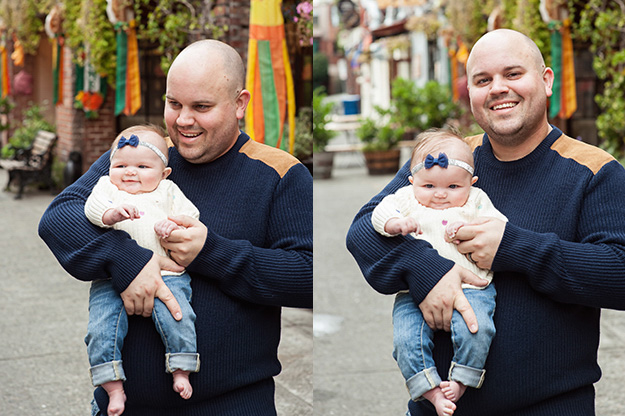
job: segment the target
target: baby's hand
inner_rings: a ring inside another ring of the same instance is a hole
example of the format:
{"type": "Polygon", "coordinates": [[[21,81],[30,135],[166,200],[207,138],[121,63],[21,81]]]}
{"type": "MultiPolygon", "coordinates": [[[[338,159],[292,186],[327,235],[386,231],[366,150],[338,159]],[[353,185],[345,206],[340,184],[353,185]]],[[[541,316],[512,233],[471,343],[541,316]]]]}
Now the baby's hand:
{"type": "Polygon", "coordinates": [[[168,238],[172,231],[176,230],[176,229],[180,228],[176,223],[168,219],[164,219],[159,221],[154,224],[154,230],[158,236],[162,239],[168,238]]]}
{"type": "Polygon", "coordinates": [[[136,206],[129,204],[122,204],[122,205],[109,209],[103,214],[102,221],[105,225],[111,226],[119,222],[130,219],[131,220],[140,218],[140,214],[138,209],[136,206]]]}
{"type": "Polygon", "coordinates": [[[448,242],[457,244],[461,241],[457,240],[454,241],[456,235],[458,231],[465,223],[463,222],[453,222],[455,223],[451,223],[446,226],[445,235],[445,240],[448,242]]]}
{"type": "Polygon", "coordinates": [[[392,218],[387,221],[384,228],[387,233],[392,235],[396,235],[401,234],[405,236],[411,233],[421,234],[422,232],[420,225],[414,218],[408,217],[404,217],[402,218],[392,218]]]}

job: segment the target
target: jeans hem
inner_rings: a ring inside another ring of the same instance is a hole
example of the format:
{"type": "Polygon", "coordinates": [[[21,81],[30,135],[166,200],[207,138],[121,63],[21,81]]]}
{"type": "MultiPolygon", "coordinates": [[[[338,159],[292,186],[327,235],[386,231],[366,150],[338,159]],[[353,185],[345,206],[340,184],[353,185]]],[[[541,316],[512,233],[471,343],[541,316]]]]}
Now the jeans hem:
{"type": "Polygon", "coordinates": [[[172,373],[177,370],[187,371],[194,372],[199,372],[200,366],[199,354],[195,353],[167,353],[165,359],[165,364],[167,373],[172,373]]]}
{"type": "Polygon", "coordinates": [[[121,380],[125,382],[126,378],[122,364],[122,361],[111,361],[91,367],[90,371],[93,387],[98,386],[103,384],[107,382],[121,380]]]}
{"type": "Polygon", "coordinates": [[[457,381],[468,387],[481,388],[484,381],[485,375],[485,370],[466,366],[453,362],[452,361],[449,373],[449,380],[457,381]]]}
{"type": "Polygon", "coordinates": [[[410,378],[406,381],[406,385],[413,401],[417,401],[422,398],[423,394],[440,385],[442,381],[435,367],[431,367],[423,370],[410,378]]]}

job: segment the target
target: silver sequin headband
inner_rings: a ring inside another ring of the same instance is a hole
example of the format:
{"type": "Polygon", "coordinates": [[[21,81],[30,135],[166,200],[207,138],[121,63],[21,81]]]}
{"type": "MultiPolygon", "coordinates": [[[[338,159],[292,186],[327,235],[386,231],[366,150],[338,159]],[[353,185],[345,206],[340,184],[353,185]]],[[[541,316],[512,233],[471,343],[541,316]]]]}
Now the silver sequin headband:
{"type": "Polygon", "coordinates": [[[132,134],[128,140],[123,135],[120,139],[116,147],[112,151],[110,156],[110,160],[112,160],[117,150],[127,145],[134,147],[136,147],[140,145],[148,148],[157,154],[157,155],[163,162],[167,166],[168,162],[166,157],[156,146],[151,143],[139,140],[138,135],[132,134]]]}

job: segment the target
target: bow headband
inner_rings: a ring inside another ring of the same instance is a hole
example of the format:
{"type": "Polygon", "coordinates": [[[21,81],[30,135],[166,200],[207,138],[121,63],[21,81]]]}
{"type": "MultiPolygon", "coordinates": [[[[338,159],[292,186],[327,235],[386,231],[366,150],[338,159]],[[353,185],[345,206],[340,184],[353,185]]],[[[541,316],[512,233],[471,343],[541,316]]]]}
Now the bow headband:
{"type": "Polygon", "coordinates": [[[151,143],[139,140],[138,135],[132,134],[128,140],[123,135],[120,139],[117,145],[111,153],[110,158],[112,160],[114,155],[118,149],[120,149],[127,145],[134,147],[143,146],[148,148],[157,154],[157,155],[163,162],[167,166],[168,162],[166,157],[156,146],[151,143]]]}
{"type": "Polygon", "coordinates": [[[429,169],[436,165],[446,169],[450,165],[459,167],[464,169],[472,175],[474,174],[474,169],[466,162],[454,159],[449,159],[445,153],[439,153],[438,158],[435,158],[430,154],[427,155],[424,161],[415,165],[411,171],[412,176],[417,172],[423,168],[429,169]]]}

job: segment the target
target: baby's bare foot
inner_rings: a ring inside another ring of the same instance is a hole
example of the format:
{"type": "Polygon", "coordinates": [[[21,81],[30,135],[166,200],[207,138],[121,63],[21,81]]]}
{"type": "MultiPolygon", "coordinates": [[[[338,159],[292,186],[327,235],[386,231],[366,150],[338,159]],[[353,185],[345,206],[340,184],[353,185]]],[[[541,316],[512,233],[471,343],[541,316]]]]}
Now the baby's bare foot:
{"type": "Polygon", "coordinates": [[[423,394],[423,396],[433,404],[436,410],[438,416],[452,416],[456,409],[456,406],[454,402],[446,398],[442,391],[440,387],[435,387],[435,388],[423,394]]]}
{"type": "Polygon", "coordinates": [[[441,390],[446,398],[451,401],[456,402],[460,399],[466,390],[467,387],[462,384],[455,381],[443,381],[440,386],[441,390]]]}
{"type": "Polygon", "coordinates": [[[118,380],[119,381],[114,381],[105,383],[101,386],[107,391],[109,398],[109,404],[107,410],[108,416],[120,416],[124,412],[125,408],[125,404],[126,398],[125,393],[123,387],[123,382],[118,380]]]}
{"type": "Polygon", "coordinates": [[[193,390],[189,380],[189,372],[187,371],[177,370],[173,372],[173,380],[174,378],[173,389],[184,399],[188,399],[191,397],[193,390]]]}

